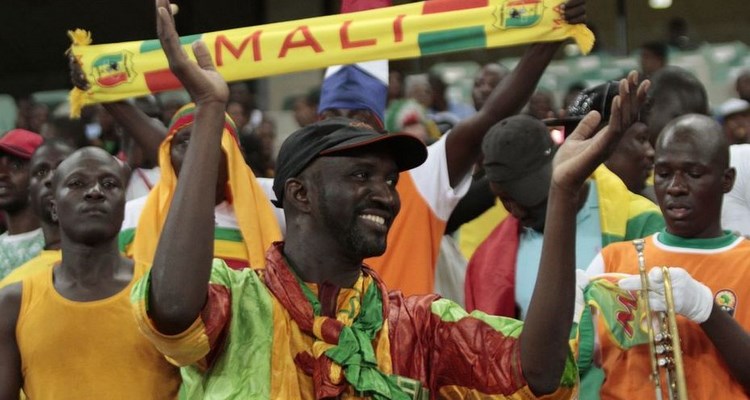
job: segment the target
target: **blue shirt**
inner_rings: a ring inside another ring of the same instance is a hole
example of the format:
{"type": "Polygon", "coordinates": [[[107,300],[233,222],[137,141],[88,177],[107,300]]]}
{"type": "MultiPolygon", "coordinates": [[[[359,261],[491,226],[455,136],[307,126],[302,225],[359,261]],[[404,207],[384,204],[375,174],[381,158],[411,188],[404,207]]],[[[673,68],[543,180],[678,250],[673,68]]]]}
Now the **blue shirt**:
{"type": "MultiPolygon", "coordinates": [[[[523,228],[519,241],[519,245],[516,262],[515,298],[520,310],[520,319],[524,319],[529,306],[534,287],[537,278],[543,243],[543,234],[529,228],[523,228]]],[[[600,251],[602,241],[598,199],[595,181],[589,181],[589,191],[586,201],[577,214],[576,223],[576,266],[583,271],[600,251]]]]}

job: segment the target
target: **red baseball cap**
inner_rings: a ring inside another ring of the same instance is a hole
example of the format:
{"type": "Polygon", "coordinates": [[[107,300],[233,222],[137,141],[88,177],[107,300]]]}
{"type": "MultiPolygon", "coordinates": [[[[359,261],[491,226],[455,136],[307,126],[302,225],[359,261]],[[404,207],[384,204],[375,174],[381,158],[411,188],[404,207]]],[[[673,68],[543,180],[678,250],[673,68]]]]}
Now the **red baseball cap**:
{"type": "Polygon", "coordinates": [[[43,142],[43,138],[39,134],[23,129],[13,129],[4,134],[0,139],[0,153],[7,153],[23,159],[29,160],[34,152],[43,142]]]}

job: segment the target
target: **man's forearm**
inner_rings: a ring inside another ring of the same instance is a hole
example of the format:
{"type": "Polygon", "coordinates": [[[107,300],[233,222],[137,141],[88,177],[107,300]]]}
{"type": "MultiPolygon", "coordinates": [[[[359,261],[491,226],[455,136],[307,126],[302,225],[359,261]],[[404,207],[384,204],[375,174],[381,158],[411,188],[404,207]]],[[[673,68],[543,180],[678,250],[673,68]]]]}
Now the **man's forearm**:
{"type": "Polygon", "coordinates": [[[732,318],[729,314],[722,310],[718,305],[714,304],[711,314],[708,319],[700,326],[704,331],[717,349],[726,363],[735,379],[744,387],[746,393],[750,394],[750,370],[748,362],[750,359],[750,334],[732,318]]]}
{"type": "Polygon", "coordinates": [[[224,106],[218,102],[196,107],[195,123],[172,203],[156,251],[151,277],[150,315],[159,331],[166,334],[174,334],[184,331],[196,319],[205,303],[213,255],[215,197],[220,156],[221,133],[224,122],[224,106]]]}
{"type": "Polygon", "coordinates": [[[539,271],[520,341],[522,368],[530,388],[537,395],[552,393],[558,387],[569,351],[568,340],[572,324],[575,295],[575,218],[577,210],[577,194],[553,188],[550,191],[542,254],[539,271]]]}
{"type": "Polygon", "coordinates": [[[528,47],[521,59],[509,76],[504,79],[493,91],[479,112],[481,119],[480,123],[488,129],[493,125],[503,119],[518,113],[529,100],[544,72],[559,48],[562,42],[549,42],[545,43],[536,43],[528,47]]]}
{"type": "Polygon", "coordinates": [[[530,46],[515,69],[495,87],[482,108],[475,115],[460,122],[446,139],[446,152],[450,182],[454,186],[467,173],[477,159],[481,150],[481,144],[486,133],[496,123],[519,112],[528,101],[544,71],[552,59],[561,42],[539,43],[530,46]]]}
{"type": "Polygon", "coordinates": [[[112,116],[125,130],[128,135],[141,147],[147,159],[156,162],[158,161],[158,150],[161,143],[166,135],[166,128],[161,124],[153,120],[142,111],[135,106],[124,101],[118,101],[120,102],[104,103],[104,107],[112,116]]]}

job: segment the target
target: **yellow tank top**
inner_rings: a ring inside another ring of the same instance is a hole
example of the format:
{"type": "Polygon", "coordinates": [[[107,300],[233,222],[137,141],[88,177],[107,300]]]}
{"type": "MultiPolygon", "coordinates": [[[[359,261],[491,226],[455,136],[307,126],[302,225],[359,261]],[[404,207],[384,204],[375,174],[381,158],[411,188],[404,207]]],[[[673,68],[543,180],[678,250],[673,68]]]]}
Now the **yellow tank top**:
{"type": "Polygon", "coordinates": [[[127,287],[109,298],[88,302],[71,301],[61,296],[53,287],[52,268],[25,278],[23,282],[22,299],[16,331],[18,347],[21,355],[24,384],[23,389],[30,400],[58,399],[165,399],[176,398],[180,382],[179,370],[168,362],[138,330],[131,308],[129,297],[132,286],[144,273],[144,267],[135,266],[133,279],[127,287]]]}

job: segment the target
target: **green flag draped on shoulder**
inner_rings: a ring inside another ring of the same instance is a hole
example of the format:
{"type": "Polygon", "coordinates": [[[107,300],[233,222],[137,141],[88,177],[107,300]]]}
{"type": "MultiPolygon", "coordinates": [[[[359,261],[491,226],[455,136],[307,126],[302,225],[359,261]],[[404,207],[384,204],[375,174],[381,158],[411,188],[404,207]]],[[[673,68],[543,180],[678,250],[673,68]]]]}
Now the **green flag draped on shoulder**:
{"type": "MultiPolygon", "coordinates": [[[[218,70],[227,81],[235,81],[379,59],[400,59],[463,50],[509,46],[535,42],[554,41],[573,38],[585,54],[593,47],[594,36],[583,24],[569,25],[564,20],[561,8],[564,0],[433,0],[392,7],[192,35],[181,37],[181,43],[186,46],[197,40],[203,40],[210,50],[218,70]]],[[[179,88],[179,82],[171,73],[158,39],[109,44],[91,45],[91,35],[82,29],[68,33],[73,41],[72,49],[91,85],[88,91],[74,89],[71,93],[71,112],[75,115],[83,105],[119,100],[179,88]]]]}

